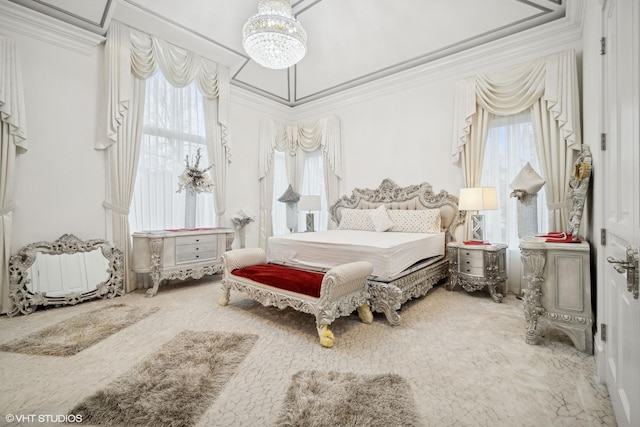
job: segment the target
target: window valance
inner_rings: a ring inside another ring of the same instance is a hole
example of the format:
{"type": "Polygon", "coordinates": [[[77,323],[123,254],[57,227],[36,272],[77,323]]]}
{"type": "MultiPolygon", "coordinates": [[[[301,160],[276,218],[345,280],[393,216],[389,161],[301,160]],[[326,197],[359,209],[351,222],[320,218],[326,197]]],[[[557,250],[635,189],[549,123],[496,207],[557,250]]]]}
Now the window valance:
{"type": "Polygon", "coordinates": [[[109,41],[106,46],[106,55],[109,60],[108,79],[109,92],[108,97],[108,124],[107,135],[109,140],[105,143],[98,141],[96,148],[104,148],[116,142],[118,128],[122,122],[122,118],[129,107],[131,96],[130,79],[131,75],[143,80],[152,76],[159,68],[170,83],[177,87],[183,87],[195,81],[199,90],[205,98],[210,100],[217,99],[217,121],[221,128],[221,142],[226,151],[227,162],[231,156],[227,138],[228,120],[228,106],[230,86],[230,80],[228,68],[153,36],[134,30],[114,21],[110,26],[109,41]]]}
{"type": "Polygon", "coordinates": [[[541,98],[546,102],[547,109],[557,122],[564,140],[569,148],[580,150],[581,143],[579,115],[579,95],[575,54],[574,50],[569,50],[497,73],[483,74],[458,82],[456,90],[456,109],[454,119],[454,137],[452,149],[452,162],[458,162],[464,145],[468,143],[471,137],[471,130],[473,118],[480,108],[499,116],[516,114],[530,108],[541,98]]]}
{"type": "Polygon", "coordinates": [[[335,176],[341,177],[340,122],[338,116],[330,116],[311,123],[293,125],[275,122],[271,120],[266,120],[261,123],[260,138],[260,155],[259,176],[260,180],[265,177],[271,169],[275,150],[285,152],[292,156],[296,155],[298,149],[307,152],[313,151],[322,146],[323,154],[335,176]]]}

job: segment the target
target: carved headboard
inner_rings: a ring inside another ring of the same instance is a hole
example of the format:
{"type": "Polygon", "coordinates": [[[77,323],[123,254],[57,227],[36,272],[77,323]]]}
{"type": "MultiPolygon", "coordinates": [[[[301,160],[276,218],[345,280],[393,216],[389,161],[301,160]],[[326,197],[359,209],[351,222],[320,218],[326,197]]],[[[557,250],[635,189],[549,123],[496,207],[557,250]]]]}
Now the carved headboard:
{"type": "Polygon", "coordinates": [[[430,184],[426,183],[404,187],[400,187],[389,179],[384,179],[377,189],[355,188],[350,196],[344,196],[329,208],[331,218],[337,226],[340,222],[342,209],[374,209],[383,204],[389,209],[417,210],[426,209],[439,209],[441,214],[442,231],[446,232],[446,242],[455,240],[454,234],[457,227],[465,222],[458,209],[458,198],[442,190],[438,194],[434,193],[430,184]]]}

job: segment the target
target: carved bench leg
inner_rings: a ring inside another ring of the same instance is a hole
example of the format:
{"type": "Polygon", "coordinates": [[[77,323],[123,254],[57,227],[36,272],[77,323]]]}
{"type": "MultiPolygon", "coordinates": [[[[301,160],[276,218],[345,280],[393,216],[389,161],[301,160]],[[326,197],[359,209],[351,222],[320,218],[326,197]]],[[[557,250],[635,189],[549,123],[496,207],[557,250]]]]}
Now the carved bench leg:
{"type": "Polygon", "coordinates": [[[333,334],[328,328],[328,324],[327,326],[326,324],[319,327],[317,327],[318,334],[320,338],[320,344],[324,347],[330,348],[333,346],[335,339],[333,334]]]}
{"type": "Polygon", "coordinates": [[[218,303],[221,306],[227,306],[229,302],[230,296],[230,290],[228,286],[227,287],[223,280],[222,287],[222,293],[219,298],[218,303]]]}
{"type": "Polygon", "coordinates": [[[367,304],[357,307],[357,312],[360,319],[363,323],[367,324],[371,324],[373,321],[373,315],[368,305],[365,305],[367,304]]]}

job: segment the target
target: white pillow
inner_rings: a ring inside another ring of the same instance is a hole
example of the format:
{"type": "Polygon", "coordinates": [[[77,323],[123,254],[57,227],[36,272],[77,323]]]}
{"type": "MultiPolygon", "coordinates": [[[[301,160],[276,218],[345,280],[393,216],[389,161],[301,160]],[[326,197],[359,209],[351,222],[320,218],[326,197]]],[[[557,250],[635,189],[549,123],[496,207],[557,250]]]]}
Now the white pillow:
{"type": "Polygon", "coordinates": [[[341,214],[341,220],[338,229],[351,230],[376,231],[374,225],[368,214],[370,210],[358,209],[342,209],[341,214]]]}
{"type": "Polygon", "coordinates": [[[437,233],[441,232],[441,214],[439,209],[411,210],[397,210],[391,209],[387,211],[388,215],[394,223],[394,226],[388,231],[395,232],[433,233],[437,233]]]}
{"type": "Polygon", "coordinates": [[[514,190],[521,190],[529,194],[537,194],[545,183],[544,179],[533,169],[528,161],[525,166],[521,169],[509,186],[514,190]]]}
{"type": "Polygon", "coordinates": [[[387,212],[385,205],[381,205],[377,208],[372,210],[368,210],[368,214],[374,226],[376,232],[383,232],[388,230],[394,226],[394,222],[390,218],[387,212]]]}

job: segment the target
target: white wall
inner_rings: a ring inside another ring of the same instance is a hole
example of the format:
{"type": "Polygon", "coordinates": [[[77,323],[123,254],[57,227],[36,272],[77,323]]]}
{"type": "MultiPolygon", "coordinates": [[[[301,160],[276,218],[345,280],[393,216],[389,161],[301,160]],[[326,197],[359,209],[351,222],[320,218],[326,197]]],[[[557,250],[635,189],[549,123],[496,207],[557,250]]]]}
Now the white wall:
{"type": "Polygon", "coordinates": [[[12,254],[28,243],[45,240],[52,241],[69,232],[82,239],[105,238],[105,216],[101,204],[104,199],[105,179],[104,153],[94,150],[93,146],[97,132],[98,105],[102,98],[99,88],[102,57],[99,46],[92,46],[98,39],[93,35],[87,44],[73,39],[70,35],[78,35],[75,30],[64,35],[49,33],[40,26],[21,23],[18,31],[1,21],[0,31],[16,41],[22,65],[26,115],[28,152],[18,155],[16,162],[15,203],[12,254]]]}

